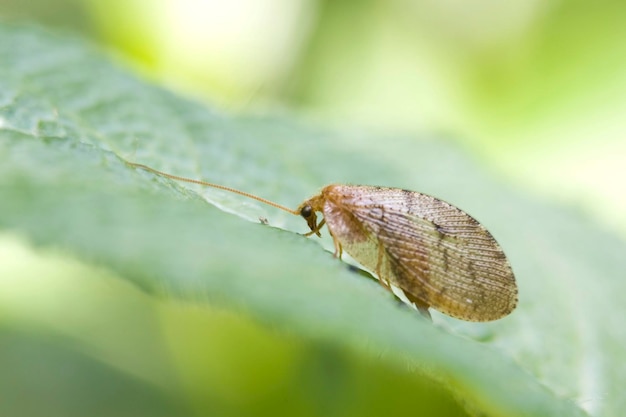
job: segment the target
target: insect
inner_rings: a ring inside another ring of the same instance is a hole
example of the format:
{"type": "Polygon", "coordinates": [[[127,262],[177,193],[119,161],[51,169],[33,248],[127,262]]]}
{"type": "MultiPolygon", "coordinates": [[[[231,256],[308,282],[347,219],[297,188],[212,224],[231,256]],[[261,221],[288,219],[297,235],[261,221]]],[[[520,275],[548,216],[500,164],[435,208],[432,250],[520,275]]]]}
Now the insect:
{"type": "Polygon", "coordinates": [[[335,256],[341,259],[344,251],[366,268],[376,274],[381,285],[392,292],[392,287],[398,288],[418,310],[428,316],[430,307],[450,316],[467,321],[491,321],[507,316],[517,305],[517,287],[512,269],[502,249],[489,232],[471,216],[446,202],[425,194],[396,188],[369,186],[332,184],[323,188],[320,193],[306,200],[294,210],[271,201],[233,188],[165,173],[142,164],[126,162],[131,165],[171,179],[198,184],[231,192],[253,199],[304,218],[310,230],[305,236],[320,235],[325,224],[334,242],[335,256]],[[319,222],[317,213],[322,213],[323,217],[319,222]]]}

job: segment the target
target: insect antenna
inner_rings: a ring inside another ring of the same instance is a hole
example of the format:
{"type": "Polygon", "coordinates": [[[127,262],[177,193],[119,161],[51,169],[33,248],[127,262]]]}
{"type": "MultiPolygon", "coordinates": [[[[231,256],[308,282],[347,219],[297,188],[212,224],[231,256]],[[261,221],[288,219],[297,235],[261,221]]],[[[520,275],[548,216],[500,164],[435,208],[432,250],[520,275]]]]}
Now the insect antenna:
{"type": "Polygon", "coordinates": [[[186,182],[214,188],[234,193],[245,197],[250,198],[282,210],[295,215],[301,214],[296,210],[291,209],[269,200],[252,194],[229,187],[221,185],[193,179],[183,177],[166,173],[155,169],[143,164],[125,161],[128,165],[148,171],[164,177],[183,182],[186,182]]]}

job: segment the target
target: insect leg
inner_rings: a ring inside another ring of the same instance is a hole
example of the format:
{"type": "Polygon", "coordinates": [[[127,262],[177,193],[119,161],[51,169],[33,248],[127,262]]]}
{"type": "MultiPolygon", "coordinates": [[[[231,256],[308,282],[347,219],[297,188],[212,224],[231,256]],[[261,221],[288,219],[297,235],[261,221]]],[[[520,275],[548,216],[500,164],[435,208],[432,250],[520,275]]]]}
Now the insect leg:
{"type": "Polygon", "coordinates": [[[334,257],[335,257],[341,260],[343,251],[342,252],[342,247],[340,243],[331,233],[331,237],[333,238],[333,242],[335,247],[334,257]]]}
{"type": "Polygon", "coordinates": [[[378,249],[378,255],[376,267],[376,274],[378,277],[379,282],[382,286],[388,290],[393,293],[392,289],[387,281],[383,279],[381,272],[382,263],[383,255],[383,246],[379,244],[378,249]]]}
{"type": "Polygon", "coordinates": [[[429,310],[428,310],[430,306],[417,297],[414,296],[406,291],[402,290],[404,294],[410,302],[413,303],[418,310],[422,315],[423,316],[431,320],[432,320],[429,310]]]}
{"type": "Polygon", "coordinates": [[[325,219],[322,219],[318,225],[314,229],[309,232],[304,234],[303,236],[307,237],[312,235],[315,234],[320,237],[321,237],[320,231],[322,227],[323,227],[325,223],[325,219]]]}

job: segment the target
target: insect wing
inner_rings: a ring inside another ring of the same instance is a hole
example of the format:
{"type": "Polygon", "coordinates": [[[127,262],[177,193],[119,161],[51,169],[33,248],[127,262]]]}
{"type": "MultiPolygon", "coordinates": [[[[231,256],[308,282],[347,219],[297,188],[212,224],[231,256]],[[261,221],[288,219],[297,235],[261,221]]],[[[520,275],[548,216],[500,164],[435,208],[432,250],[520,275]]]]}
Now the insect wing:
{"type": "Polygon", "coordinates": [[[494,320],[510,313],[515,307],[517,300],[517,289],[511,268],[502,250],[490,233],[473,218],[459,209],[433,197],[419,193],[396,189],[367,187],[367,192],[353,202],[352,212],[368,232],[378,240],[378,247],[382,248],[382,262],[379,266],[382,277],[416,298],[444,313],[464,320],[479,321],[494,320]]]}

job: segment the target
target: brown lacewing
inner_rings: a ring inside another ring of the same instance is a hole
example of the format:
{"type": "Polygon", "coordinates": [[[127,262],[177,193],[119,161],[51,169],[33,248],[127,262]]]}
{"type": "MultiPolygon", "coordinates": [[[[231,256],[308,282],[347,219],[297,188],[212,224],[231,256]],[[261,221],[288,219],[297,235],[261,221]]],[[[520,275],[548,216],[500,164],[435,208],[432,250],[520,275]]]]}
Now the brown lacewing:
{"type": "Polygon", "coordinates": [[[320,193],[305,201],[295,210],[260,197],[225,186],[168,174],[139,163],[128,162],[128,164],[174,180],[188,182],[236,193],[304,218],[310,230],[305,236],[316,235],[321,237],[320,231],[325,224],[334,242],[335,256],[341,258],[344,251],[369,270],[376,273],[381,284],[391,292],[394,286],[426,316],[430,307],[450,316],[469,321],[492,321],[508,315],[517,305],[517,287],[511,267],[502,249],[489,232],[471,216],[442,200],[420,193],[401,189],[369,186],[332,184],[323,188],[320,193]],[[317,212],[322,212],[323,218],[318,222],[317,212]]]}

